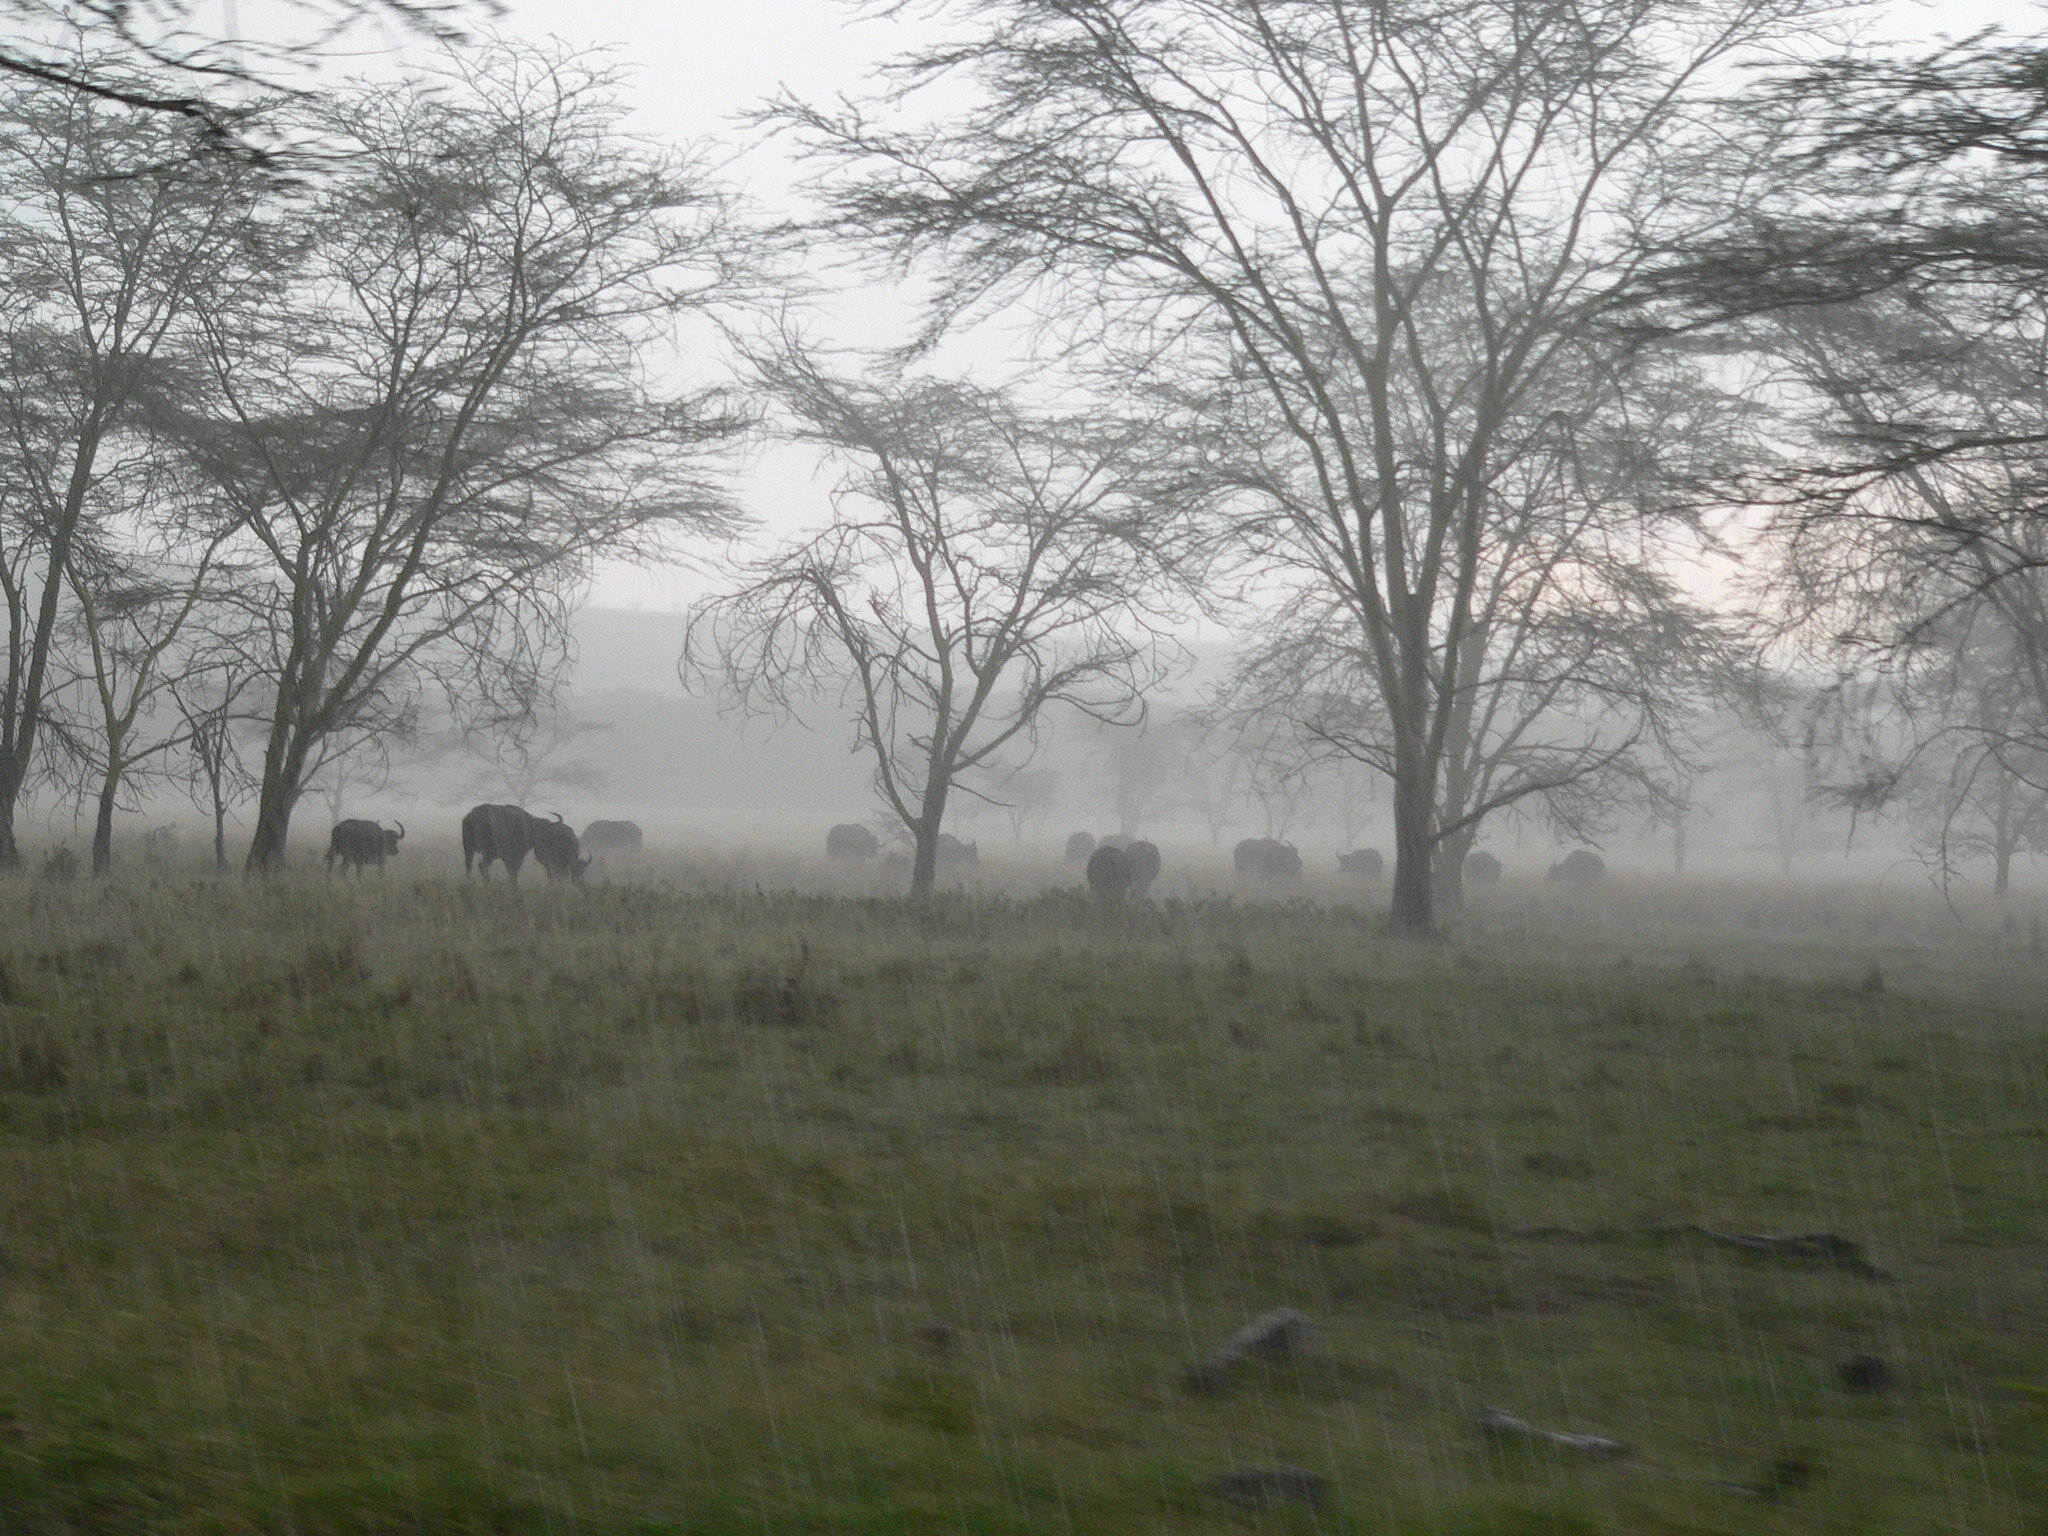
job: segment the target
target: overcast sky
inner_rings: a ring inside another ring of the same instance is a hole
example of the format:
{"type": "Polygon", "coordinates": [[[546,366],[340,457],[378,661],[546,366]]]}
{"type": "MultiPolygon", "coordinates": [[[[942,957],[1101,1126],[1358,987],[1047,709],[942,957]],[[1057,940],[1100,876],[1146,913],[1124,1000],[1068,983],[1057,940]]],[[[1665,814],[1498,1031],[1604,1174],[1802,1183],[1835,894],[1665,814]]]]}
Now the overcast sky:
{"type": "MultiPolygon", "coordinates": [[[[737,115],[783,88],[810,99],[864,90],[877,63],[906,45],[916,23],[878,19],[844,0],[506,0],[497,28],[517,35],[613,49],[628,72],[635,130],[651,136],[700,144],[724,140],[736,149],[746,141],[734,122],[737,115]]],[[[1895,0],[1872,34],[1902,41],[1966,34],[1988,24],[2021,33],[2048,28],[2048,8],[2019,0],[1895,0]]],[[[754,455],[743,485],[745,500],[769,528],[790,529],[823,514],[822,496],[802,460],[773,451],[754,455]]],[[[603,573],[592,596],[597,604],[679,610],[703,587],[702,578],[685,573],[618,569],[603,573]]],[[[748,154],[733,169],[754,197],[779,204],[786,193],[789,167],[773,150],[748,154]]],[[[846,318],[859,330],[875,330],[891,308],[888,295],[848,296],[846,318]]]]}

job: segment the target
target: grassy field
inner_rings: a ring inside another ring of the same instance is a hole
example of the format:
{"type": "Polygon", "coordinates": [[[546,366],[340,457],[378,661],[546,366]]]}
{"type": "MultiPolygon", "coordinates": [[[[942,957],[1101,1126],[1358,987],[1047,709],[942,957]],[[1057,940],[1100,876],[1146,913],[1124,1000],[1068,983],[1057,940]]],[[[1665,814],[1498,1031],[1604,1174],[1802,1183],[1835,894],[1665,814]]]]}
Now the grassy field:
{"type": "Polygon", "coordinates": [[[1506,890],[1441,947],[1395,945],[1353,908],[1207,903],[1105,913],[1069,896],[904,903],[619,886],[523,892],[392,881],[0,883],[0,1532],[395,1534],[1329,1532],[1424,1536],[2048,1532],[2048,969],[2029,928],[1900,898],[1624,888],[1576,905],[1506,890]],[[1188,1368],[1245,1319],[1282,1305],[1307,1313],[1316,1337],[1291,1357],[1246,1362],[1219,1391],[1190,1390],[1188,1368]],[[1325,1508],[1237,1509],[1210,1480],[1280,1464],[1328,1479],[1325,1508]],[[1876,1269],[1731,1247],[1697,1230],[1839,1234],[1876,1269]],[[1483,1409],[1627,1442],[1612,1461],[1481,1433],[1483,1409]],[[1887,1363],[1887,1389],[1852,1392],[1837,1368],[1862,1355],[1887,1363]]]}

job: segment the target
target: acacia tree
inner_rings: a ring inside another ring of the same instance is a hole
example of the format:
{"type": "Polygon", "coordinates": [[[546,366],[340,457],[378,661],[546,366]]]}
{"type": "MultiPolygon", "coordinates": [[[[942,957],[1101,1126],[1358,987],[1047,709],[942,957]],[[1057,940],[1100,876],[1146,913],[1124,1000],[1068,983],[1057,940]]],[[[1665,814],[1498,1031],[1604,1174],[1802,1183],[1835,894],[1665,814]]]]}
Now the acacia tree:
{"type": "Polygon", "coordinates": [[[686,681],[711,685],[741,710],[786,718],[829,696],[851,710],[857,751],[873,757],[877,795],[914,843],[911,893],[929,895],[937,869],[938,842],[953,795],[976,793],[964,780],[995,762],[1027,758],[1050,706],[1064,704],[1103,723],[1141,719],[1145,690],[1164,677],[1168,568],[1151,536],[1144,426],[1034,414],[1000,391],[949,381],[900,377],[886,369],[863,381],[837,377],[797,348],[759,362],[763,383],[785,411],[788,436],[821,449],[838,470],[832,524],[813,536],[740,565],[736,588],[692,613],[681,668],[686,681]]]}
{"type": "Polygon", "coordinates": [[[192,131],[176,122],[60,87],[16,85],[0,96],[0,486],[0,601],[8,645],[0,664],[0,869],[19,863],[13,823],[22,790],[35,772],[62,640],[72,621],[66,609],[67,581],[104,524],[128,511],[122,499],[138,468],[178,454],[162,423],[165,403],[191,388],[205,306],[231,305],[249,275],[260,186],[245,166],[188,154],[192,131]]]}
{"type": "Polygon", "coordinates": [[[213,144],[249,147],[248,131],[261,119],[251,112],[251,96],[276,93],[292,72],[318,62],[337,42],[366,24],[388,23],[417,36],[454,40],[461,12],[497,10],[496,0],[296,0],[270,9],[263,32],[247,37],[226,31],[233,9],[224,6],[220,28],[210,26],[212,6],[199,0],[0,0],[0,74],[189,123],[213,144]]]}
{"type": "MultiPolygon", "coordinates": [[[[1607,359],[1603,342],[1582,358],[1560,348],[1539,405],[1501,420],[1492,440],[1495,474],[1463,536],[1470,541],[1453,678],[1440,685],[1432,887],[1439,912],[1462,906],[1462,867],[1488,818],[1504,812],[1535,815],[1572,841],[1594,841],[1631,808],[1666,816],[1704,705],[1739,690],[1748,670],[1748,652],[1732,626],[1683,593],[1672,575],[1713,539],[1684,490],[1717,479],[1743,447],[1746,412],[1694,378],[1691,360],[1652,355],[1607,359]]],[[[1400,784],[1402,733],[1374,677],[1379,656],[1349,594],[1328,580],[1327,548],[1302,548],[1287,527],[1267,544],[1267,567],[1285,576],[1284,594],[1241,657],[1224,695],[1230,712],[1257,720],[1272,750],[1298,771],[1347,759],[1400,784]]],[[[1314,496],[1290,435],[1256,419],[1225,435],[1216,471],[1276,506],[1305,506],[1314,496]]]]}
{"type": "Polygon", "coordinates": [[[232,806],[248,798],[258,786],[242,752],[243,699],[257,676],[246,655],[231,644],[210,646],[201,665],[188,671],[170,686],[171,702],[186,730],[183,777],[194,797],[210,815],[215,870],[229,870],[225,827],[232,806]]]}
{"type": "Polygon", "coordinates": [[[195,724],[173,705],[178,690],[192,687],[216,666],[219,627],[234,610],[220,599],[224,573],[217,568],[218,544],[184,549],[144,523],[141,542],[113,548],[103,539],[73,557],[67,579],[75,600],[77,675],[69,687],[83,702],[72,711],[66,734],[89,778],[95,811],[91,859],[95,875],[111,868],[113,819],[124,791],[143,777],[161,777],[171,756],[191,743],[195,724]]]}
{"type": "Polygon", "coordinates": [[[1926,658],[1955,657],[1955,636],[1996,632],[2015,681],[2027,684],[2027,720],[2048,721],[2048,536],[2040,512],[2048,497],[2048,54],[2048,46],[1978,38],[1916,58],[1851,54],[1776,76],[1755,93],[1750,119],[1757,148],[1738,159],[1765,168],[1727,228],[1666,251],[1656,283],[1668,325],[1717,332],[1773,369],[1787,454],[1738,489],[1773,509],[1765,536],[1776,558],[1764,596],[1778,607],[1783,625],[1833,661],[1890,666],[1907,685],[1926,658]]]}
{"type": "Polygon", "coordinates": [[[649,391],[642,361],[673,317],[735,296],[747,244],[722,196],[697,165],[622,137],[609,77],[579,62],[508,44],[452,60],[439,78],[354,88],[319,106],[313,122],[324,139],[355,146],[286,230],[273,281],[257,302],[209,331],[207,416],[193,422],[259,638],[264,739],[250,870],[281,864],[294,805],[322,764],[375,738],[408,731],[428,704],[463,719],[518,720],[547,696],[575,594],[594,559],[652,554],[676,531],[724,527],[725,504],[705,478],[710,455],[739,425],[710,392],[661,399],[649,391]]]}
{"type": "Polygon", "coordinates": [[[1493,535],[1496,498],[1560,374],[1571,374],[1561,431],[1623,397],[1634,352],[1609,329],[1632,301],[1645,247],[1724,217],[1684,196],[1696,160],[1721,145],[1712,121],[1717,72],[1817,13],[1810,0],[1484,0],[1450,9],[1420,0],[957,0],[960,35],[907,61],[894,97],[837,111],[787,103],[778,116],[846,172],[824,188],[836,228],[914,267],[940,269],[938,315],[945,320],[1026,295],[1056,310],[1136,380],[1164,372],[1249,400],[1291,447],[1286,482],[1243,485],[1237,547],[1255,570],[1272,559],[1347,637],[1384,735],[1395,822],[1394,924],[1416,934],[1434,924],[1433,860],[1470,811],[1449,801],[1461,717],[1474,708],[1475,667],[1514,637],[1475,634],[1504,549],[1493,535]],[[943,117],[916,118],[923,88],[944,88],[943,117]]]}

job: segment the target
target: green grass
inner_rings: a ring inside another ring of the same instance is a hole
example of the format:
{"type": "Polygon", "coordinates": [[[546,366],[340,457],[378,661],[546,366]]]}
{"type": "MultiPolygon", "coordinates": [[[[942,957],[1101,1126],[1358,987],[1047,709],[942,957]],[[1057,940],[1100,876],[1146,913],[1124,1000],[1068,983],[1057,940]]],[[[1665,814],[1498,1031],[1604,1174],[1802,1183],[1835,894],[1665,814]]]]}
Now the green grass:
{"type": "Polygon", "coordinates": [[[1313,1530],[1411,1536],[2048,1532],[2048,964],[1997,927],[1897,903],[1751,920],[1749,896],[1643,892],[1574,906],[1506,892],[1443,947],[1396,945],[1344,908],[1211,905],[1104,914],[1072,898],[899,903],[611,888],[523,892],[400,882],[0,887],[0,1532],[276,1533],[280,1536],[1205,1532],[1313,1530]],[[1225,1393],[1187,1391],[1187,1367],[1246,1317],[1283,1304],[1310,1314],[1320,1338],[1301,1358],[1249,1364],[1225,1393]],[[1862,1242],[1888,1278],[1745,1255],[1671,1229],[1694,1223],[1750,1232],[1831,1231],[1862,1242]],[[1202,1489],[1219,1472],[1278,1462],[1327,1476],[1331,1510],[1247,1516],[1202,1489]],[[1601,1464],[1489,1441],[1471,1422],[1484,1407],[1630,1442],[1633,1463],[1601,1464]],[[1809,1463],[1812,1483],[1769,1502],[1712,1486],[1757,1478],[1778,1457],[1809,1463]],[[1888,1394],[1846,1394],[1833,1368],[1857,1354],[1881,1354],[1900,1378],[1888,1394]]]}

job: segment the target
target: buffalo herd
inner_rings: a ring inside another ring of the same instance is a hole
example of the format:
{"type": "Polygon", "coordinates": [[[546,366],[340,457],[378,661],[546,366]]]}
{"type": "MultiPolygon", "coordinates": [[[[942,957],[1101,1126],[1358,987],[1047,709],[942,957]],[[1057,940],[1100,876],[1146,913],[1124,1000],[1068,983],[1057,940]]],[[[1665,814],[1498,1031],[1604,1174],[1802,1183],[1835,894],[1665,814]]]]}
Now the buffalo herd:
{"type": "MultiPolygon", "coordinates": [[[[530,855],[553,881],[580,883],[596,858],[637,856],[644,847],[642,828],[628,820],[595,820],[579,837],[558,812],[545,819],[509,803],[474,806],[460,822],[465,872],[487,881],[491,864],[500,864],[512,885],[530,855]]],[[[1101,837],[1077,830],[1064,841],[1063,861],[1082,867],[1088,889],[1103,902],[1148,897],[1163,868],[1161,852],[1153,842],[1118,834],[1101,837]]],[[[330,875],[339,863],[343,873],[384,866],[406,835],[402,821],[392,831],[373,821],[349,818],[332,827],[325,862],[330,875]]],[[[1304,878],[1304,860],[1294,844],[1271,838],[1246,838],[1232,848],[1232,864],[1238,880],[1254,886],[1284,887],[1304,878]]],[[[900,847],[884,854],[882,840],[867,826],[846,822],[829,828],[825,853],[833,863],[868,864],[880,857],[882,868],[896,875],[909,868],[910,858],[900,847]]],[[[1580,847],[1549,868],[1546,882],[1577,890],[1599,885],[1606,879],[1606,865],[1597,853],[1580,847]]],[[[934,849],[938,875],[958,877],[979,868],[978,845],[942,832],[934,849]]],[[[1339,852],[1335,862],[1340,878],[1371,883],[1384,878],[1387,862],[1376,848],[1339,852]]],[[[1465,858],[1461,869],[1466,887],[1482,890],[1499,885],[1504,870],[1498,857],[1477,850],[1465,858]]]]}

